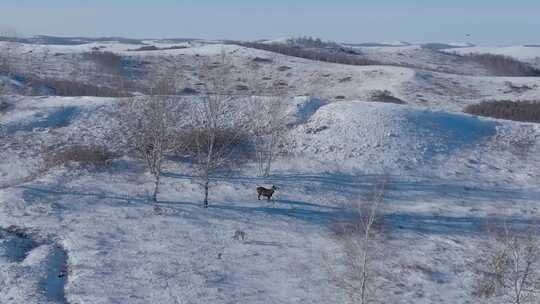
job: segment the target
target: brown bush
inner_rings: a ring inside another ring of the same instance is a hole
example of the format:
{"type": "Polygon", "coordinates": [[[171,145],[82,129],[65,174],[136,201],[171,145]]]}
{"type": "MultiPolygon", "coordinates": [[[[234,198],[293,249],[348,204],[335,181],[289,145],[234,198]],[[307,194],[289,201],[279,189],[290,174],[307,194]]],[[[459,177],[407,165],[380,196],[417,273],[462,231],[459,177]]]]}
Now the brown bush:
{"type": "Polygon", "coordinates": [[[43,95],[43,91],[46,91],[46,94],[50,94],[58,96],[84,96],[107,97],[130,97],[129,93],[122,89],[94,85],[81,82],[61,79],[55,79],[47,78],[43,79],[37,78],[29,78],[28,81],[33,89],[32,94],[35,95],[43,95]]]}
{"type": "Polygon", "coordinates": [[[515,121],[531,122],[540,123],[540,102],[536,101],[518,101],[502,100],[500,101],[487,101],[472,105],[467,106],[464,110],[465,113],[482,116],[489,117],[512,120],[515,121]]]}
{"type": "Polygon", "coordinates": [[[96,145],[74,145],[56,149],[52,149],[48,147],[44,148],[42,153],[43,165],[43,169],[46,170],[57,166],[66,165],[73,163],[77,163],[82,165],[93,166],[97,168],[105,168],[110,166],[110,162],[113,157],[112,153],[105,147],[96,145]]]}

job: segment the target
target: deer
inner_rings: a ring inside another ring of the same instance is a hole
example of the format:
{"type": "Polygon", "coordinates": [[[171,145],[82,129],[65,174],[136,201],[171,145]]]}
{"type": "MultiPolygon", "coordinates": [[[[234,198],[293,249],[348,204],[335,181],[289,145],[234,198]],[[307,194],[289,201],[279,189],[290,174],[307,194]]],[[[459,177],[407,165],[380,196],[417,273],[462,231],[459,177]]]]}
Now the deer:
{"type": "Polygon", "coordinates": [[[267,200],[270,201],[274,193],[277,189],[277,187],[273,185],[271,189],[269,189],[262,187],[258,187],[256,188],[258,195],[258,200],[260,200],[261,196],[266,197],[267,197],[267,200]]]}
{"type": "Polygon", "coordinates": [[[236,230],[234,234],[233,239],[237,240],[241,240],[244,241],[246,237],[246,233],[244,231],[240,230],[236,230]]]}

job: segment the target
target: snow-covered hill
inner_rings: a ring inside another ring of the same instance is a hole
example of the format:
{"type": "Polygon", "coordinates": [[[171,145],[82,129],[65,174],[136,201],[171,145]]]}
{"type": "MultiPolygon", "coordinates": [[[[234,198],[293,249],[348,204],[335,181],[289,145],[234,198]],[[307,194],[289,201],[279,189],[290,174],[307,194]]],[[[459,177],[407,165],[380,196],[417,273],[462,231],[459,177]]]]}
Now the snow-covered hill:
{"type": "MultiPolygon", "coordinates": [[[[233,70],[231,90],[250,88],[251,78],[267,78],[269,82],[280,83],[287,89],[289,95],[312,95],[328,101],[349,100],[370,100],[373,95],[384,91],[408,104],[440,110],[461,111],[465,106],[485,100],[535,100],[540,94],[540,77],[491,77],[486,69],[477,63],[467,61],[455,55],[414,45],[393,47],[358,47],[364,56],[385,65],[355,66],[314,61],[233,45],[192,41],[188,43],[166,44],[155,40],[152,45],[162,47],[183,46],[175,49],[147,51],[133,51],[137,45],[104,42],[79,45],[36,45],[24,44],[14,49],[22,55],[13,57],[22,71],[31,71],[43,78],[73,81],[111,88],[117,86],[115,76],[104,72],[103,67],[83,55],[96,49],[120,55],[123,67],[121,71],[132,85],[130,90],[137,92],[148,86],[148,77],[169,76],[173,74],[181,80],[179,85],[194,91],[199,90],[204,81],[196,71],[203,59],[218,60],[223,53],[237,68],[233,70]]],[[[12,88],[13,92],[25,92],[20,86],[23,76],[18,79],[0,81],[19,85],[12,88]]],[[[447,52],[467,52],[468,48],[454,48],[447,52]]],[[[524,59],[516,54],[517,59],[524,59]]],[[[538,48],[525,48],[533,50],[538,48]]]]}
{"type": "MultiPolygon", "coordinates": [[[[67,279],[64,298],[71,303],[345,303],[345,293],[331,281],[330,268],[339,266],[339,259],[332,258],[342,249],[332,233],[332,225],[350,216],[345,206],[350,202],[364,199],[382,174],[389,177],[385,203],[385,216],[388,220],[388,239],[384,261],[387,278],[384,285],[390,303],[468,303],[478,300],[471,295],[472,269],[481,226],[484,218],[538,216],[540,171],[540,125],[512,122],[428,109],[424,107],[357,101],[324,102],[303,96],[288,100],[291,123],[287,135],[290,139],[289,157],[277,160],[275,173],[267,180],[255,176],[254,164],[246,163],[233,175],[217,179],[212,189],[210,209],[200,208],[201,192],[188,163],[167,161],[157,210],[147,199],[152,183],[141,162],[119,154],[109,169],[103,170],[74,166],[40,170],[42,147],[47,145],[96,143],[117,149],[119,99],[109,98],[11,97],[9,109],[0,119],[5,131],[0,152],[0,227],[17,226],[30,237],[46,241],[30,246],[26,257],[16,261],[0,258],[2,292],[0,298],[1,303],[43,303],[49,281],[46,269],[55,244],[67,252],[67,279]],[[275,203],[257,200],[255,186],[278,185],[275,203]],[[236,230],[246,231],[247,240],[232,239],[236,230]]],[[[387,85],[416,77],[409,69],[377,67],[360,68],[326,64],[318,67],[333,73],[349,72],[364,76],[361,83],[375,85],[387,78],[387,85]]],[[[293,59],[298,69],[308,67],[305,61],[293,59]]],[[[0,257],[5,243],[0,239],[0,257]]],[[[504,80],[486,79],[489,84],[504,80]]]]}

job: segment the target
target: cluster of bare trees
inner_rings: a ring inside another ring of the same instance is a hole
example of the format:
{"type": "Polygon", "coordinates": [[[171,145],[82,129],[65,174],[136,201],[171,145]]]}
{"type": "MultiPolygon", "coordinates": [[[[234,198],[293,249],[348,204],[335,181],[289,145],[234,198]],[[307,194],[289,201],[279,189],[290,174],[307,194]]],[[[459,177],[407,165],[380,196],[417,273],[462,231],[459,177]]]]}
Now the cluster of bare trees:
{"type": "Polygon", "coordinates": [[[528,223],[520,225],[505,222],[489,230],[487,240],[481,247],[481,255],[478,267],[476,295],[485,298],[498,298],[508,303],[520,304],[529,303],[537,303],[540,299],[540,241],[538,233],[537,223],[528,223]]]}
{"type": "Polygon", "coordinates": [[[249,145],[253,146],[261,175],[268,176],[271,171],[271,165],[275,157],[277,144],[284,131],[284,96],[267,96],[267,100],[246,96],[249,102],[242,106],[232,101],[239,96],[230,93],[232,63],[228,59],[223,51],[217,61],[203,60],[198,70],[206,84],[201,96],[177,96],[177,78],[163,78],[150,90],[151,94],[130,99],[126,104],[126,109],[122,120],[128,145],[144,160],[149,171],[153,176],[155,181],[152,200],[156,202],[162,170],[162,165],[167,154],[174,154],[182,158],[188,157],[193,170],[193,179],[200,184],[203,191],[203,206],[208,208],[211,185],[219,175],[227,173],[232,166],[238,163],[239,158],[249,156],[243,155],[249,145]]]}

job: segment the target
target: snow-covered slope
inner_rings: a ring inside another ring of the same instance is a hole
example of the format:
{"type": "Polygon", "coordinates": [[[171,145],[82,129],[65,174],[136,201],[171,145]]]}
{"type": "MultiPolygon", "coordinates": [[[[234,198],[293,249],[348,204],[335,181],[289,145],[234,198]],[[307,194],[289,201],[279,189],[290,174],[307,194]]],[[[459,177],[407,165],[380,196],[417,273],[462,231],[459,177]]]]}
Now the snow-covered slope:
{"type": "MultiPolygon", "coordinates": [[[[201,192],[188,163],[167,161],[157,208],[147,202],[152,182],[139,161],[119,154],[106,171],[72,165],[41,171],[40,162],[42,145],[86,143],[98,143],[116,150],[118,99],[81,97],[83,98],[11,98],[12,107],[0,120],[6,131],[0,152],[0,227],[18,226],[34,237],[60,246],[67,251],[68,278],[64,297],[71,303],[345,303],[345,293],[331,281],[330,268],[339,266],[333,256],[341,249],[330,227],[347,216],[346,203],[363,199],[383,173],[389,176],[385,207],[389,227],[387,249],[395,254],[385,255],[386,290],[389,303],[469,303],[478,300],[471,295],[472,270],[469,266],[474,260],[482,219],[510,214],[517,218],[536,214],[539,200],[540,128],[538,124],[520,123],[428,110],[418,107],[358,101],[324,102],[304,97],[289,100],[289,114],[293,121],[287,134],[291,141],[289,157],[278,159],[273,177],[266,179],[256,177],[254,164],[246,163],[233,175],[217,179],[212,188],[210,209],[200,208],[201,192]],[[278,185],[275,204],[256,200],[255,186],[278,185]],[[243,241],[232,239],[236,230],[246,231],[247,239],[243,241]]],[[[46,265],[53,245],[43,245],[31,250],[21,261],[0,259],[0,268],[8,270],[0,276],[9,293],[0,293],[1,303],[41,303],[46,265]],[[14,278],[25,278],[23,286],[14,278]]],[[[365,73],[367,68],[351,68],[365,73]]]]}
{"type": "MultiPolygon", "coordinates": [[[[80,82],[100,86],[114,86],[114,78],[84,54],[98,49],[120,55],[123,69],[138,95],[151,79],[162,76],[177,77],[179,89],[197,92],[205,80],[198,72],[202,62],[219,62],[223,55],[233,64],[231,90],[241,89],[243,97],[233,100],[235,117],[246,114],[251,101],[265,102],[260,96],[252,100],[246,95],[259,93],[251,86],[257,78],[286,87],[287,98],[286,143],[274,165],[271,178],[257,178],[256,164],[246,161],[231,174],[216,178],[212,184],[209,209],[201,208],[202,193],[189,162],[167,159],[158,204],[150,205],[148,198],[153,182],[140,160],[126,156],[121,147],[118,119],[124,100],[114,98],[1,96],[10,105],[0,113],[0,303],[347,303],[345,293],[331,278],[342,266],[342,244],[332,228],[351,217],[349,205],[364,200],[383,177],[387,182],[384,207],[385,251],[378,256],[384,275],[381,286],[388,303],[477,303],[481,300],[472,296],[473,271],[484,222],[511,216],[516,222],[538,217],[540,197],[540,125],[477,117],[461,113],[465,106],[487,100],[538,100],[540,96],[540,77],[490,77],[487,69],[451,54],[482,53],[504,54],[539,66],[537,47],[482,48],[465,46],[442,51],[405,43],[374,46],[351,46],[383,65],[355,66],[314,61],[213,41],[174,41],[150,40],[135,44],[101,41],[75,45],[10,44],[17,71],[30,71],[39,77],[80,82]],[[100,169],[73,164],[52,168],[44,166],[43,157],[51,148],[77,144],[105,146],[115,154],[110,167],[100,169]],[[277,185],[275,202],[257,201],[255,187],[277,185]],[[151,45],[169,50],[133,51],[139,47],[151,45]],[[247,233],[245,241],[232,238],[238,229],[247,233]],[[397,104],[374,102],[381,94],[397,104]]],[[[25,94],[32,85],[17,73],[0,75],[1,94],[25,94]]],[[[197,95],[185,95],[186,100],[197,101],[197,95]]]]}

